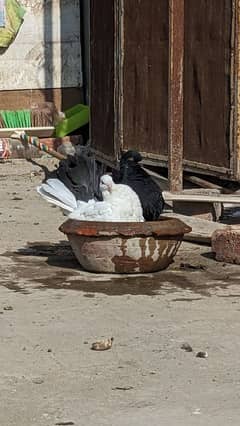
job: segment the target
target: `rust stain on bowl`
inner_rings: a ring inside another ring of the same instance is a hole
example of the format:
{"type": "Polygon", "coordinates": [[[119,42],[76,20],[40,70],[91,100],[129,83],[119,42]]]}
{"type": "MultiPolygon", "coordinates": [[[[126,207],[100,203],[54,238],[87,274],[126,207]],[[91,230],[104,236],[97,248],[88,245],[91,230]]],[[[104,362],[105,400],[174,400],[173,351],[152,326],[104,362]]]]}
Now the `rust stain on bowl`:
{"type": "Polygon", "coordinates": [[[66,234],[72,247],[74,254],[84,269],[93,272],[116,273],[132,273],[155,272],[167,268],[172,261],[178,250],[182,241],[184,234],[190,232],[192,229],[178,219],[164,218],[155,222],[132,223],[102,222],[91,222],[72,220],[68,220],[59,227],[60,231],[66,234]]]}

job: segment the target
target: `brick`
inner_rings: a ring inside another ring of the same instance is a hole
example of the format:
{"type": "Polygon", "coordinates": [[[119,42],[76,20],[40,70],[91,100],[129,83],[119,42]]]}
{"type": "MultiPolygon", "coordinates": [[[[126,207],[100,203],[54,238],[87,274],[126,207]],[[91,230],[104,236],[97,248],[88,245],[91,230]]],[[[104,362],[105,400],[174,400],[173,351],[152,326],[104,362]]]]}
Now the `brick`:
{"type": "Polygon", "coordinates": [[[70,142],[74,145],[81,144],[83,144],[83,139],[81,135],[72,135],[70,136],[66,136],[62,138],[42,138],[40,139],[42,143],[47,145],[49,147],[55,149],[53,150],[57,150],[57,149],[61,144],[70,142]]]}
{"type": "Polygon", "coordinates": [[[212,238],[212,251],[215,252],[216,260],[228,263],[240,264],[240,225],[232,225],[223,230],[217,230],[213,233],[212,238]]]}

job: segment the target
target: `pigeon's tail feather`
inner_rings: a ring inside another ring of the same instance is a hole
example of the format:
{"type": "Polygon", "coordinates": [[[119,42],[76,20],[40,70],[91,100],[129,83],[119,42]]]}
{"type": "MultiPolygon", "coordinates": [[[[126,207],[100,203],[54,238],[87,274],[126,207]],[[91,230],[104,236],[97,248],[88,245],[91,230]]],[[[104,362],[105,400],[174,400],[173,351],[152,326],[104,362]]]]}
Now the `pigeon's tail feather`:
{"type": "Polygon", "coordinates": [[[37,192],[47,201],[61,208],[66,211],[71,212],[77,208],[77,202],[75,197],[69,190],[60,180],[56,179],[48,179],[47,181],[37,188],[37,192]]]}
{"type": "Polygon", "coordinates": [[[48,202],[56,206],[57,206],[62,209],[65,214],[68,214],[72,212],[72,208],[71,208],[58,200],[59,199],[56,199],[52,196],[45,192],[44,189],[39,186],[38,188],[37,186],[37,191],[41,196],[43,198],[48,202]]]}
{"type": "Polygon", "coordinates": [[[99,191],[99,183],[100,177],[103,173],[103,166],[98,162],[90,151],[88,147],[79,147],[77,153],[73,156],[68,156],[67,159],[61,161],[58,168],[55,172],[58,178],[75,196],[77,200],[85,201],[86,202],[93,198],[102,199],[101,194],[99,191]]]}
{"type": "Polygon", "coordinates": [[[56,198],[60,199],[59,200],[73,209],[77,208],[77,203],[76,198],[72,192],[65,186],[63,182],[62,182],[58,179],[48,179],[45,185],[47,185],[47,189],[45,188],[50,193],[56,198]]]}

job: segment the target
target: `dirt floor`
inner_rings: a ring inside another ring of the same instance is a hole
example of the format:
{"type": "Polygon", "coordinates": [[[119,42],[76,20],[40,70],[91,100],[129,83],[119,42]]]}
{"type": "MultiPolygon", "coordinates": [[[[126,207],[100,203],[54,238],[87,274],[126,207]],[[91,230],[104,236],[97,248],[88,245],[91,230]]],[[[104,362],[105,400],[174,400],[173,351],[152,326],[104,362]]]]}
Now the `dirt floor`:
{"type": "MultiPolygon", "coordinates": [[[[1,185],[0,189],[1,275],[0,302],[1,341],[0,350],[0,390],[1,398],[0,425],[13,426],[94,425],[165,426],[239,426],[240,416],[240,267],[215,262],[209,247],[184,243],[170,268],[160,273],[128,277],[89,274],[81,270],[74,258],[64,236],[57,229],[64,219],[60,211],[39,198],[35,190],[43,176],[40,168],[23,160],[16,160],[12,163],[0,164],[1,185]],[[91,350],[91,343],[100,338],[114,337],[113,347],[110,351],[96,352],[91,350]],[[192,353],[180,348],[186,341],[194,348],[192,353]],[[208,351],[208,358],[196,358],[197,351],[208,351]]],[[[40,163],[53,167],[53,160],[45,158],[40,163]]]]}

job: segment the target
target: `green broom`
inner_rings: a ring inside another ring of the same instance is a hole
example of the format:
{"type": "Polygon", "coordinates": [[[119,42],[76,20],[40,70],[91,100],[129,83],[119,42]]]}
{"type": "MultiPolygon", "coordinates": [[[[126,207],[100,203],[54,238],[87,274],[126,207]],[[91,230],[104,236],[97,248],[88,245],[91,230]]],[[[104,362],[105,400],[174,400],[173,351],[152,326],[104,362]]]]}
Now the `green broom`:
{"type": "Polygon", "coordinates": [[[14,111],[2,110],[0,113],[1,120],[4,124],[6,128],[27,128],[31,127],[31,114],[30,110],[20,110],[14,111]]]}

